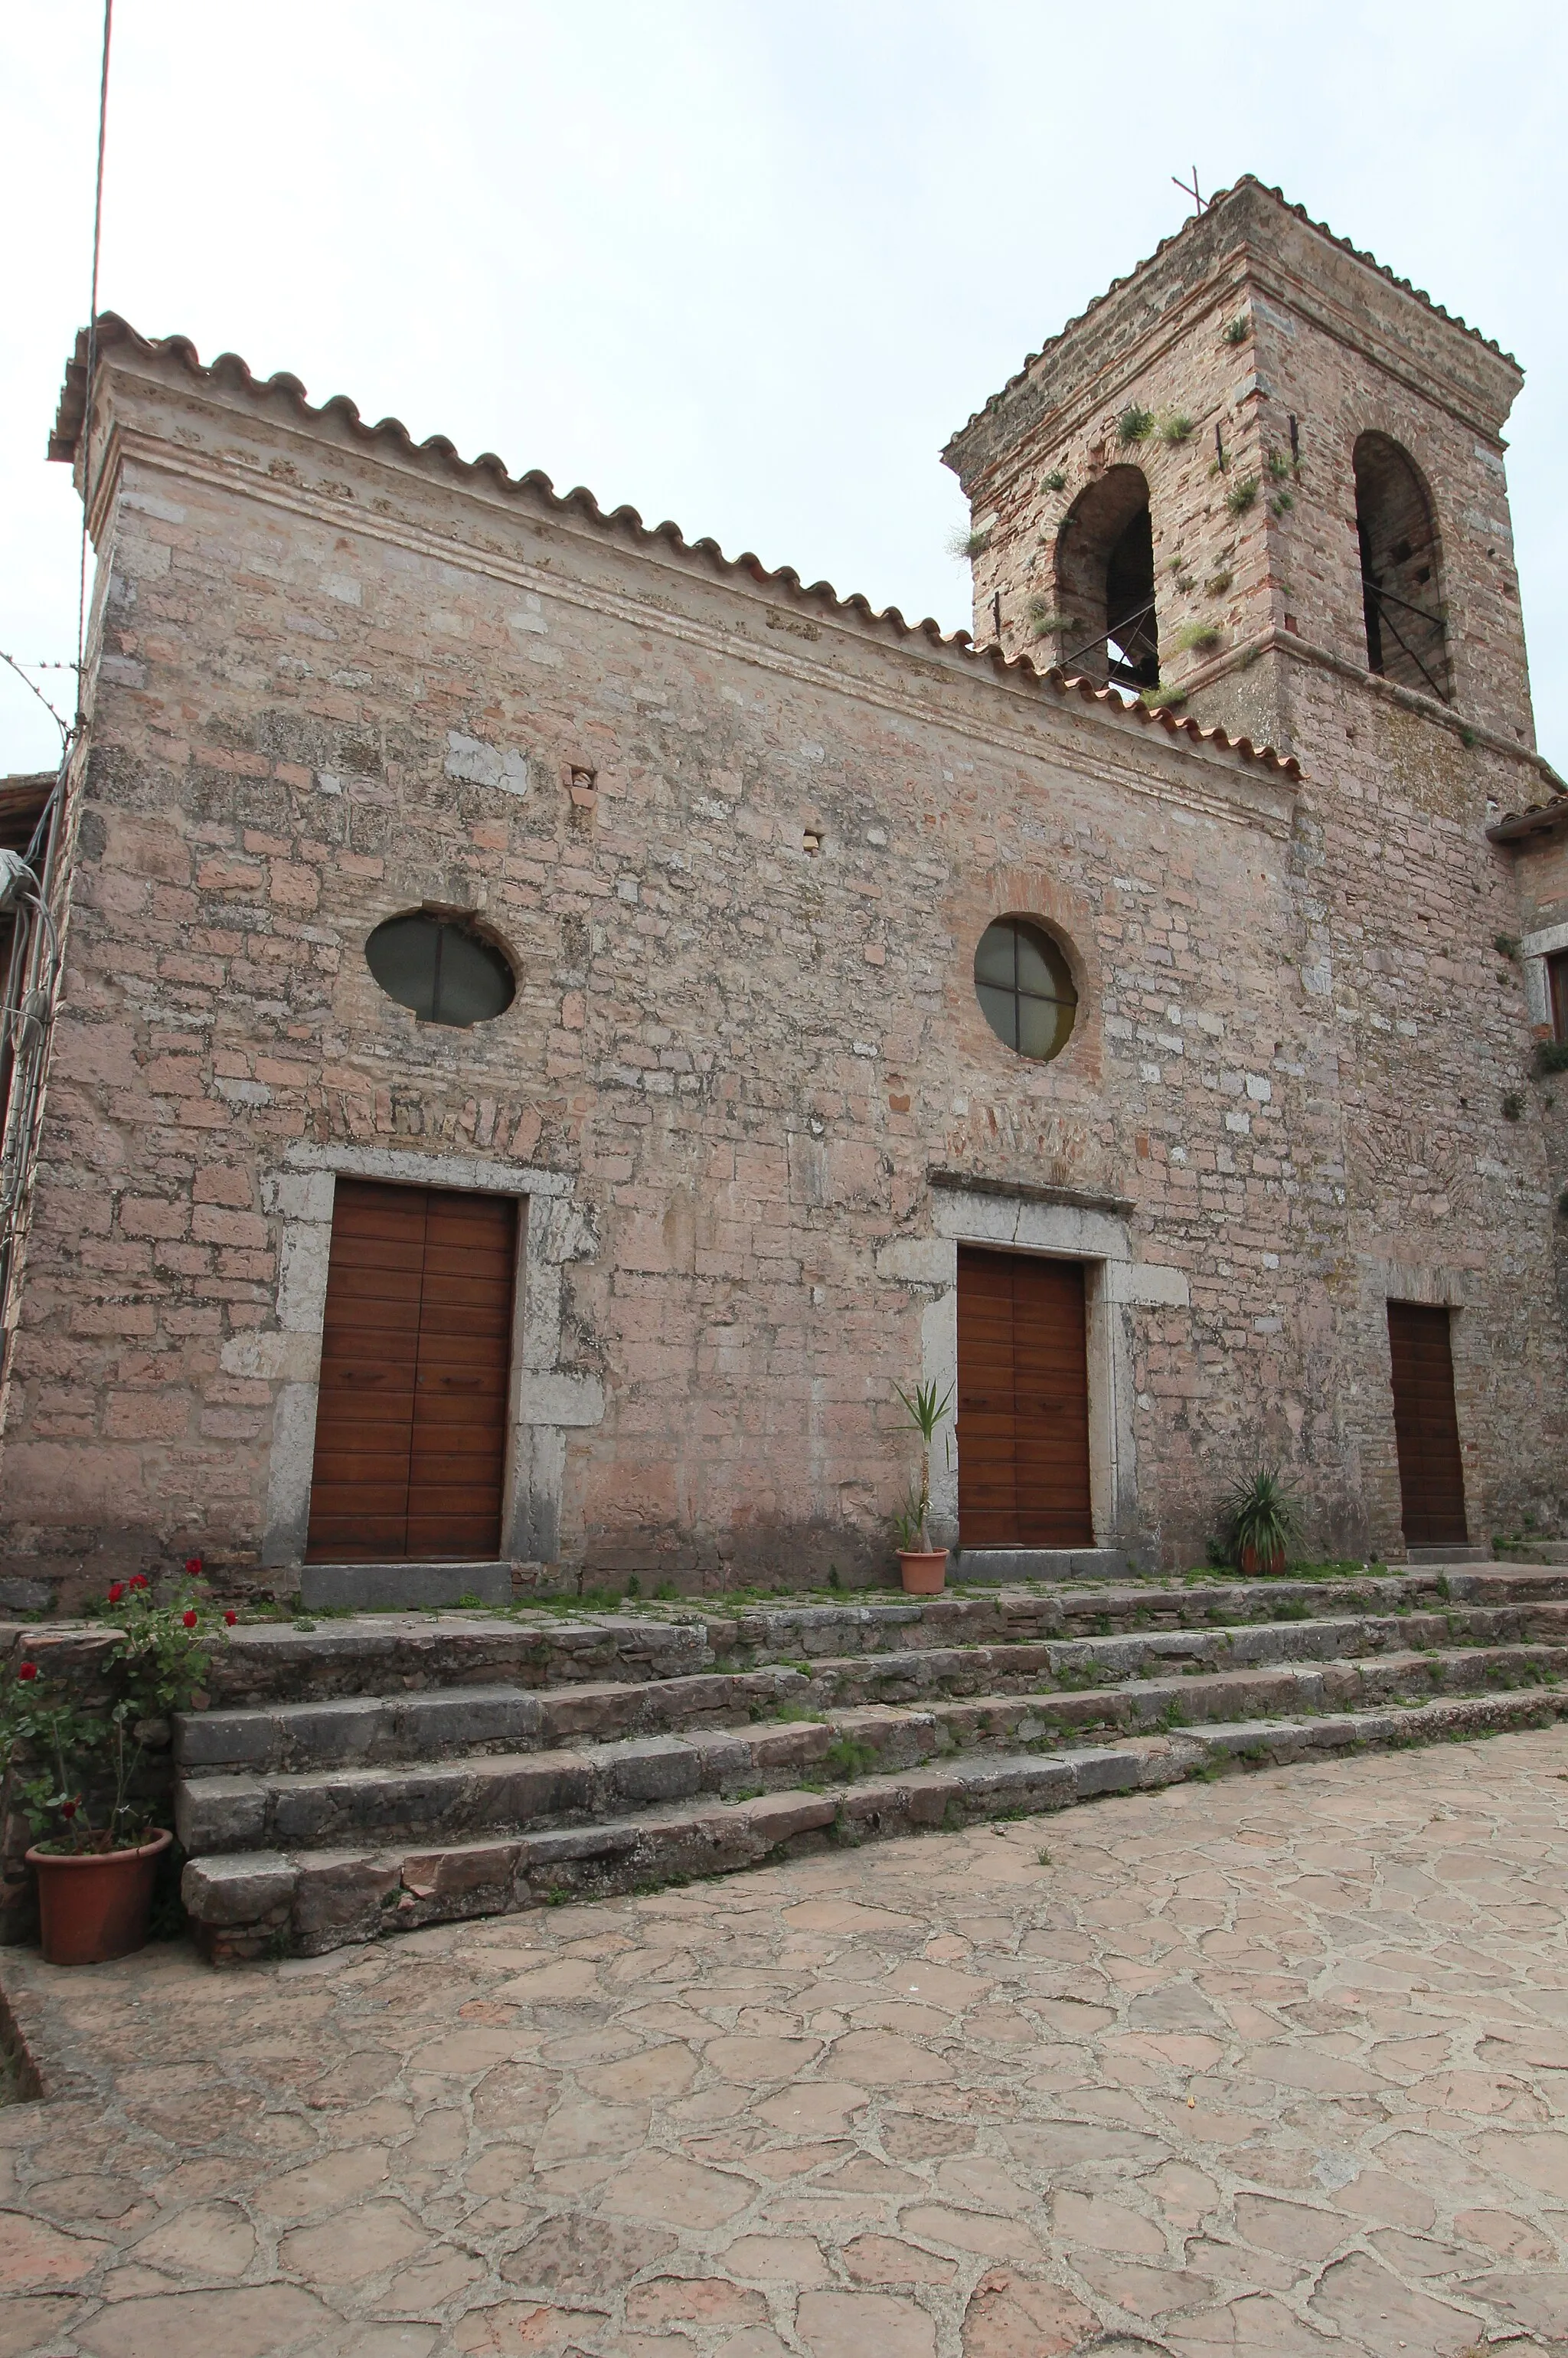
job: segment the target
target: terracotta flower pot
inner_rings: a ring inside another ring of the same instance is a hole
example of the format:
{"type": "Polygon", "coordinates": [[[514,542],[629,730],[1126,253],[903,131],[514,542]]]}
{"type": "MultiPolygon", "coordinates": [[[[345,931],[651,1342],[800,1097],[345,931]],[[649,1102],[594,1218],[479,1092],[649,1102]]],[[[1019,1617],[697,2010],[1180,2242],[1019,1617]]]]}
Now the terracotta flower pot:
{"type": "Polygon", "coordinates": [[[946,1557],[946,1550],[913,1552],[900,1550],[899,1554],[903,1590],[910,1595],[928,1595],[939,1594],[944,1589],[946,1557]]]}
{"type": "Polygon", "coordinates": [[[1266,1558],[1260,1558],[1254,1548],[1244,1546],[1240,1552],[1240,1571],[1245,1577],[1277,1576],[1282,1574],[1287,1566],[1284,1550],[1277,1550],[1266,1558]]]}
{"type": "Polygon", "coordinates": [[[65,1855],[30,1847],[25,1855],[38,1875],[44,1960],[59,1966],[103,1963],[132,1953],[145,1944],[158,1860],[173,1840],[170,1832],[159,1829],[139,1848],[65,1855]]]}

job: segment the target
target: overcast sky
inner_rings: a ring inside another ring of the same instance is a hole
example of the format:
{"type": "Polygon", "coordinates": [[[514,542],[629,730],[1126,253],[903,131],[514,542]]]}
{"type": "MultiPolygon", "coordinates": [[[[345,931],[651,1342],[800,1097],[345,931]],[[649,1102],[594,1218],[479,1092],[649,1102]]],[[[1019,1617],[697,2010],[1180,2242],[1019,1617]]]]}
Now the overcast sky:
{"type": "MultiPolygon", "coordinates": [[[[948,626],[968,622],[967,573],[945,550],[963,506],[938,449],[1024,356],[1184,218],[1172,177],[1195,165],[1206,190],[1249,168],[1516,353],[1530,373],[1511,426],[1510,481],[1542,751],[1568,766],[1568,478],[1563,91],[1568,42],[1560,0],[1404,0],[1278,9],[864,0],[116,0],[101,298],[146,334],[188,333],[207,360],[224,349],[407,425],[641,512],[948,626]]],[[[0,395],[0,648],[28,660],[74,654],[79,514],[66,470],[43,460],[65,357],[87,310],[100,0],[7,0],[0,15],[0,216],[7,225],[0,395]]],[[[52,763],[56,732],[19,684],[0,670],[0,772],[52,763]]],[[[64,707],[68,674],[39,677],[64,707]]]]}

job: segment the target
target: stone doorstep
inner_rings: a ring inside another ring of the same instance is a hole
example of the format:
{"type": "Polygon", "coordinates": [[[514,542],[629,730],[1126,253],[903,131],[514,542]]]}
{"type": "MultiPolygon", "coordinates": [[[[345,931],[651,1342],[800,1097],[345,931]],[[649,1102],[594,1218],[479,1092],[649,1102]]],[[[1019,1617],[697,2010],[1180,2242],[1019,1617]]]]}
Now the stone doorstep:
{"type": "Polygon", "coordinates": [[[514,1588],[510,1563],[439,1561],[422,1563],[304,1563],[300,1570],[299,1601],[302,1611],[452,1606],[469,1596],[486,1606],[511,1605],[514,1588]]]}
{"type": "Polygon", "coordinates": [[[1129,1636],[1033,1640],[850,1656],[762,1669],[532,1690],[513,1684],[429,1689],[410,1694],[344,1697],[183,1714],[175,1723],[175,1758],[188,1774],[230,1769],[268,1774],[384,1765],[478,1753],[557,1748],[576,1739],[595,1742],[736,1722],[752,1711],[794,1703],[822,1709],[873,1702],[908,1703],[943,1694],[1006,1694],[1047,1677],[1106,1671],[1130,1680],[1175,1664],[1222,1672],[1292,1660],[1321,1661],[1425,1649],[1452,1650],[1456,1621],[1489,1646],[1568,1642],[1568,1601],[1529,1606],[1458,1606],[1444,1612],[1138,1632],[1129,1636]]]}
{"type": "Polygon", "coordinates": [[[552,1821],[603,1820],[630,1807],[729,1795],[746,1786],[776,1790],[828,1763],[836,1746],[858,1747],[868,1770],[907,1769],[935,1758],[998,1744],[1046,1743],[1065,1729],[1109,1725],[1138,1736],[1203,1722],[1263,1713],[1282,1716],[1389,1704],[1408,1688],[1471,1693],[1488,1674],[1516,1678],[1544,1666],[1568,1679],[1568,1648],[1517,1647],[1429,1654],[1383,1654],[1369,1660],[1235,1668],[1166,1680],[1022,1696],[940,1699],[917,1708],[883,1704],[837,1712],[825,1720],[636,1738],[571,1750],[500,1753],[301,1773],[186,1777],[176,1792],[176,1830],[189,1856],[280,1847],[313,1847],[358,1836],[431,1841],[536,1830],[552,1821]]]}
{"type": "Polygon", "coordinates": [[[993,1756],[860,1781],[817,1794],[789,1790],[742,1802],[646,1812],[595,1826],[417,1848],[257,1853],[188,1861],[181,1893],[205,1952],[217,1963],[276,1952],[315,1954],[425,1923],[524,1910],[558,1895],[583,1899],[734,1870],[833,1834],[852,1842],[1000,1817],[1050,1812],[1106,1793],[1159,1787],[1238,1763],[1279,1766],[1346,1750],[1390,1748],[1536,1725],[1568,1710],[1568,1698],[1515,1694],[1442,1700],[1410,1709],[1337,1714],[1304,1722],[1266,1718],[1039,1757],[993,1756]]]}
{"type": "MultiPolygon", "coordinates": [[[[1436,1569],[1319,1582],[1271,1581],[1195,1586],[1152,1580],[1098,1590],[1004,1590],[990,1597],[948,1594],[933,1600],[893,1598],[872,1604],[747,1608],[738,1615],[658,1617],[630,1612],[578,1620],[373,1616],[300,1632],[289,1624],[253,1624],[237,1630],[214,1661],[210,1685],[216,1704],[238,1706],[509,1680],[535,1686],[674,1677],[795,1660],[905,1650],[935,1637],[947,1641],[1065,1639],[1101,1620],[1209,1630],[1307,1606],[1314,1619],[1385,1610],[1408,1599],[1434,1609],[1441,1596],[1436,1569]]],[[[1441,1600],[1451,1606],[1568,1601],[1568,1568],[1493,1564],[1454,1572],[1441,1600]]],[[[92,1632],[0,1624],[0,1654],[22,1643],[78,1642],[92,1632]]]]}
{"type": "Polygon", "coordinates": [[[1482,1542],[1461,1544],[1451,1542],[1441,1546],[1407,1546],[1405,1560],[1411,1566],[1428,1567],[1466,1567],[1492,1562],[1490,1550],[1482,1542]]]}
{"type": "Polygon", "coordinates": [[[946,1571],[948,1581],[1004,1585],[1019,1582],[1062,1582],[1087,1578],[1123,1580],[1135,1576],[1138,1569],[1126,1551],[1112,1546],[1072,1549],[957,1549],[949,1552],[946,1571]]]}

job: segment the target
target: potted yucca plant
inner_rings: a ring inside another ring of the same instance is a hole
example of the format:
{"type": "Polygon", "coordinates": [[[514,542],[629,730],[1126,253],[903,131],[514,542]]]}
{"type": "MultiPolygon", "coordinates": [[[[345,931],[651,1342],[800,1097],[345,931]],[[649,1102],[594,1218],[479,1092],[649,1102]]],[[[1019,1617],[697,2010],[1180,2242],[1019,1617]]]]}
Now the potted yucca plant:
{"type": "Polygon", "coordinates": [[[930,1509],[930,1457],[935,1431],[949,1409],[954,1396],[952,1387],[941,1396],[935,1382],[919,1384],[913,1396],[895,1386],[912,1424],[920,1432],[922,1446],[919,1486],[892,1519],[897,1541],[903,1589],[909,1594],[930,1595],[940,1593],[945,1582],[946,1550],[931,1548],[927,1527],[930,1509]]]}
{"type": "Polygon", "coordinates": [[[1280,1468],[1259,1466],[1241,1477],[1227,1494],[1223,1502],[1225,1534],[1232,1562],[1245,1576],[1275,1575],[1284,1571],[1290,1547],[1301,1539],[1301,1516],[1294,1491],[1284,1480],[1280,1468]]]}
{"type": "MultiPolygon", "coordinates": [[[[173,1834],[155,1822],[160,1802],[146,1790],[146,1753],[167,1742],[169,1714],[189,1707],[209,1663],[206,1647],[218,1617],[199,1587],[199,1560],[192,1560],[185,1585],[160,1604],[144,1574],[111,1586],[96,1613],[114,1623],[111,1644],[90,1675],[90,1683],[49,1672],[42,1661],[24,1658],[0,1684],[0,1825],[18,1805],[36,1838],[25,1855],[38,1878],[42,1947],[46,1960],[54,1964],[92,1963],[128,1954],[145,1943],[156,1876],[173,1834]]],[[[230,1609],[222,1617],[231,1627],[237,1616],[230,1609]]]]}

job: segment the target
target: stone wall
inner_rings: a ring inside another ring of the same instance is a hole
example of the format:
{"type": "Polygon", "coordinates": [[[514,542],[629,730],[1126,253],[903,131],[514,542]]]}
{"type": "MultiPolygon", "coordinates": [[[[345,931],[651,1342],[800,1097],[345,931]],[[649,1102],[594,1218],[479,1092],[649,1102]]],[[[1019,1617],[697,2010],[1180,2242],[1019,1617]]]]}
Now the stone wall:
{"type": "MultiPolygon", "coordinates": [[[[1538,1045],[1552,1041],[1553,1030],[1546,962],[1548,956],[1568,952],[1568,800],[1560,794],[1524,815],[1502,820],[1503,856],[1513,866],[1518,897],[1519,958],[1531,1035],[1538,1045]]],[[[1552,1200],[1554,1250],[1559,1302],[1568,1325],[1568,1072],[1535,1069],[1528,1099],[1541,1121],[1545,1137],[1549,1190],[1552,1200]]]]}
{"type": "MultiPolygon", "coordinates": [[[[1492,766],[1391,698],[1358,698],[1355,767],[1305,774],[989,659],[619,517],[353,417],[118,330],[106,334],[95,431],[101,644],[91,749],[74,799],[68,958],[5,1396],[4,1570],[15,1602],[193,1551],[222,1579],[288,1588],[310,1435],[330,1184],[340,1170],[500,1186],[525,1199],[525,1279],[509,1529],[520,1583],[715,1586],[890,1577],[889,1517],[915,1466],[893,1386],[951,1368],[957,1242],[990,1236],[1092,1259],[1097,1537],[1169,1565],[1200,1557],[1221,1489],[1248,1457],[1281,1457],[1301,1476],[1317,1550],[1401,1553],[1383,1305],[1388,1292],[1454,1301],[1473,1531],[1560,1511],[1563,1381],[1539,1123],[1503,1124],[1496,1099],[1529,1041],[1520,997],[1484,946],[1513,918],[1511,871],[1470,827],[1492,766]],[[520,986],[506,1015],[467,1033],[420,1024],[376,989],[362,953],[374,924],[419,904],[473,913],[508,949],[520,986]],[[970,979],[979,933],[1009,910],[1043,916],[1066,944],[1082,997],[1073,1042],[1054,1064],[1025,1065],[987,1029],[970,979]]],[[[1302,738],[1334,745],[1346,690],[1313,670],[1302,738]]]]}

